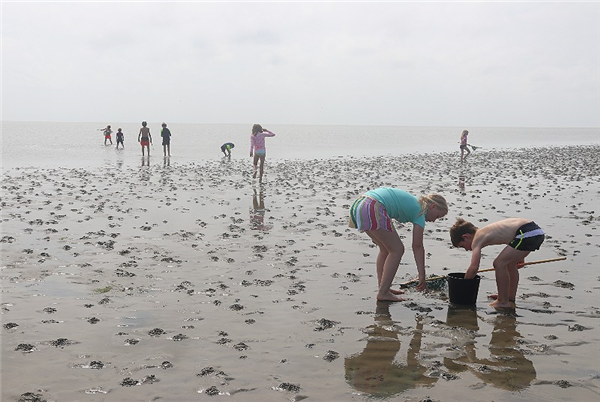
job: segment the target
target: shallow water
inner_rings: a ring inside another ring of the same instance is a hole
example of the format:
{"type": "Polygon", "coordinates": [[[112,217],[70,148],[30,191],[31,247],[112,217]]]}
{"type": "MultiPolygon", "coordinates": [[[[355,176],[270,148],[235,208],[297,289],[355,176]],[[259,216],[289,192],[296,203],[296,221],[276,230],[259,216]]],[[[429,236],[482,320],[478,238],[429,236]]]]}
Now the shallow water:
{"type": "MultiPolygon", "coordinates": [[[[74,123],[2,122],[2,166],[4,170],[16,167],[64,167],[68,168],[105,166],[107,170],[120,169],[125,166],[140,166],[148,161],[142,161],[140,147],[137,141],[140,125],[132,123],[74,123]],[[105,146],[103,135],[98,129],[110,124],[115,132],[120,126],[125,134],[125,149],[116,150],[114,146],[105,146]]],[[[273,160],[298,159],[318,159],[338,157],[391,156],[412,153],[457,152],[462,127],[340,126],[287,125],[263,125],[276,133],[276,137],[267,139],[268,159],[273,160]]],[[[169,123],[172,138],[170,163],[202,163],[209,160],[218,160],[223,156],[219,147],[226,142],[236,143],[233,153],[234,159],[244,159],[249,163],[249,139],[251,124],[183,124],[169,123]]],[[[470,128],[469,141],[481,150],[504,149],[516,149],[526,147],[600,144],[600,128],[479,128],[470,128]]],[[[151,150],[151,165],[164,164],[160,135],[160,123],[149,123],[155,144],[151,150]]]]}

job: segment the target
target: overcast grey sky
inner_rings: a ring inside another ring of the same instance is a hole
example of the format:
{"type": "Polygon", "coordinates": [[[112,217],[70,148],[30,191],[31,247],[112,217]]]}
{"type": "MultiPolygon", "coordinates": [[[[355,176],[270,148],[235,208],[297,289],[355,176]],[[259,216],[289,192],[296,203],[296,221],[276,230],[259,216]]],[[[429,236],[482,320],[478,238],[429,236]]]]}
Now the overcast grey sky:
{"type": "Polygon", "coordinates": [[[491,127],[600,127],[600,2],[533,2],[435,2],[259,2],[2,2],[2,121],[77,121],[112,122],[165,121],[181,123],[224,123],[313,124],[491,127]]]}

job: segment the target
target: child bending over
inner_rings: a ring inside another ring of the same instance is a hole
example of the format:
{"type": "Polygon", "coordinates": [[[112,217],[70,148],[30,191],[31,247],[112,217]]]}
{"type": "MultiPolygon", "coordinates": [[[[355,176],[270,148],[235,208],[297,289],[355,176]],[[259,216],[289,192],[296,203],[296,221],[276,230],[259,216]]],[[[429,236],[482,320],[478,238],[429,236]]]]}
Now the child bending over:
{"type": "Polygon", "coordinates": [[[377,300],[396,302],[406,300],[397,296],[404,293],[400,290],[392,290],[391,286],[404,253],[405,247],[394,227],[391,220],[394,219],[401,223],[413,223],[412,248],[417,268],[419,279],[417,290],[426,292],[427,286],[425,279],[425,250],[423,244],[423,239],[425,223],[434,221],[445,216],[449,210],[446,201],[441,195],[433,194],[417,197],[405,191],[394,188],[381,187],[367,192],[355,201],[350,210],[350,222],[349,226],[367,234],[380,249],[376,261],[378,288],[377,300]]]}
{"type": "Polygon", "coordinates": [[[471,279],[475,277],[479,269],[481,257],[481,251],[485,246],[507,244],[493,262],[498,293],[496,300],[490,305],[495,308],[514,308],[519,278],[518,268],[522,265],[526,256],[531,252],[539,249],[545,238],[544,232],[535,222],[522,218],[508,218],[479,228],[459,217],[450,230],[450,235],[453,246],[463,248],[468,251],[472,251],[471,263],[465,274],[464,279],[471,279]]]}

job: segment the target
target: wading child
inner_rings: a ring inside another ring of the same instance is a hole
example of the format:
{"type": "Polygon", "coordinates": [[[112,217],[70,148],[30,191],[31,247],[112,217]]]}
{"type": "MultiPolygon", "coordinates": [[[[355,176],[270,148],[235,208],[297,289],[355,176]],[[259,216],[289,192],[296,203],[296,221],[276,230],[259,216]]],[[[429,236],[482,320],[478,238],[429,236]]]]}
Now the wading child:
{"type": "Polygon", "coordinates": [[[469,156],[471,151],[469,150],[468,145],[468,130],[463,130],[460,140],[461,159],[461,163],[462,162],[469,156]],[[464,155],[464,154],[466,150],[466,155],[464,155]]]}
{"type": "Polygon", "coordinates": [[[142,149],[142,156],[146,155],[144,154],[144,148],[147,148],[148,154],[149,157],[150,155],[150,145],[152,142],[152,138],[150,133],[150,129],[147,126],[147,122],[143,120],[142,124],[142,128],[140,130],[138,137],[138,142],[140,142],[142,149]]]}
{"type": "Polygon", "coordinates": [[[121,128],[118,128],[118,130],[116,134],[116,149],[120,148],[119,147],[119,145],[120,143],[123,149],[124,147],[124,135],[121,128]]]}
{"type": "Polygon", "coordinates": [[[535,222],[522,218],[509,218],[489,224],[479,229],[479,228],[459,217],[450,230],[450,235],[453,246],[463,248],[468,251],[472,251],[471,262],[464,278],[471,279],[475,277],[479,269],[481,257],[481,250],[485,247],[491,245],[507,245],[496,258],[493,263],[498,293],[494,302],[489,305],[496,308],[514,308],[519,278],[518,268],[523,263],[526,256],[531,252],[539,249],[545,238],[544,232],[535,222]]]}
{"type": "Polygon", "coordinates": [[[231,157],[231,148],[232,150],[235,146],[233,143],[229,142],[224,144],[220,148],[224,155],[230,159],[231,157]]]}
{"type": "Polygon", "coordinates": [[[250,157],[254,157],[253,161],[254,169],[253,178],[255,179],[257,174],[257,170],[260,169],[259,180],[262,184],[263,175],[264,171],[264,164],[266,156],[266,152],[265,137],[274,137],[275,133],[263,128],[260,124],[254,124],[252,129],[251,140],[250,157]],[[258,167],[259,162],[260,162],[260,166],[258,167]]]}
{"type": "Polygon", "coordinates": [[[161,133],[163,149],[164,156],[170,156],[170,145],[171,133],[169,129],[167,128],[167,124],[163,122],[162,125],[161,133]]]}
{"type": "Polygon", "coordinates": [[[390,289],[404,252],[404,246],[391,221],[392,218],[402,223],[413,223],[412,247],[419,278],[417,290],[422,291],[427,289],[425,278],[425,251],[423,245],[423,235],[426,222],[432,222],[446,215],[448,211],[446,200],[438,194],[432,194],[418,198],[407,192],[399,189],[384,187],[368,191],[354,202],[350,210],[350,226],[366,233],[379,248],[376,264],[379,290],[377,296],[377,300],[384,301],[403,301],[404,299],[397,296],[404,291],[390,289]]]}
{"type": "Polygon", "coordinates": [[[104,143],[105,147],[107,145],[107,141],[110,141],[111,146],[113,144],[111,138],[112,130],[110,125],[109,124],[106,128],[102,129],[102,130],[104,134],[104,139],[105,137],[104,143]]]}

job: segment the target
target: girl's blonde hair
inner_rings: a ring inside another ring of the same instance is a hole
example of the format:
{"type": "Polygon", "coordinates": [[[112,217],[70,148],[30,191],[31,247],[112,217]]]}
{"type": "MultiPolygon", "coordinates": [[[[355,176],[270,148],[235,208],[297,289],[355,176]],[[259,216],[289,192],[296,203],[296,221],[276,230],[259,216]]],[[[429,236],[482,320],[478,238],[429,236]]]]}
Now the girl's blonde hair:
{"type": "Polygon", "coordinates": [[[263,130],[262,126],[259,124],[254,124],[252,128],[252,135],[256,135],[258,133],[262,132],[263,130]]]}
{"type": "Polygon", "coordinates": [[[418,201],[421,206],[421,210],[420,214],[424,214],[427,210],[430,205],[435,205],[442,210],[447,213],[448,212],[448,208],[446,200],[441,195],[433,193],[426,196],[419,197],[418,201]]]}

